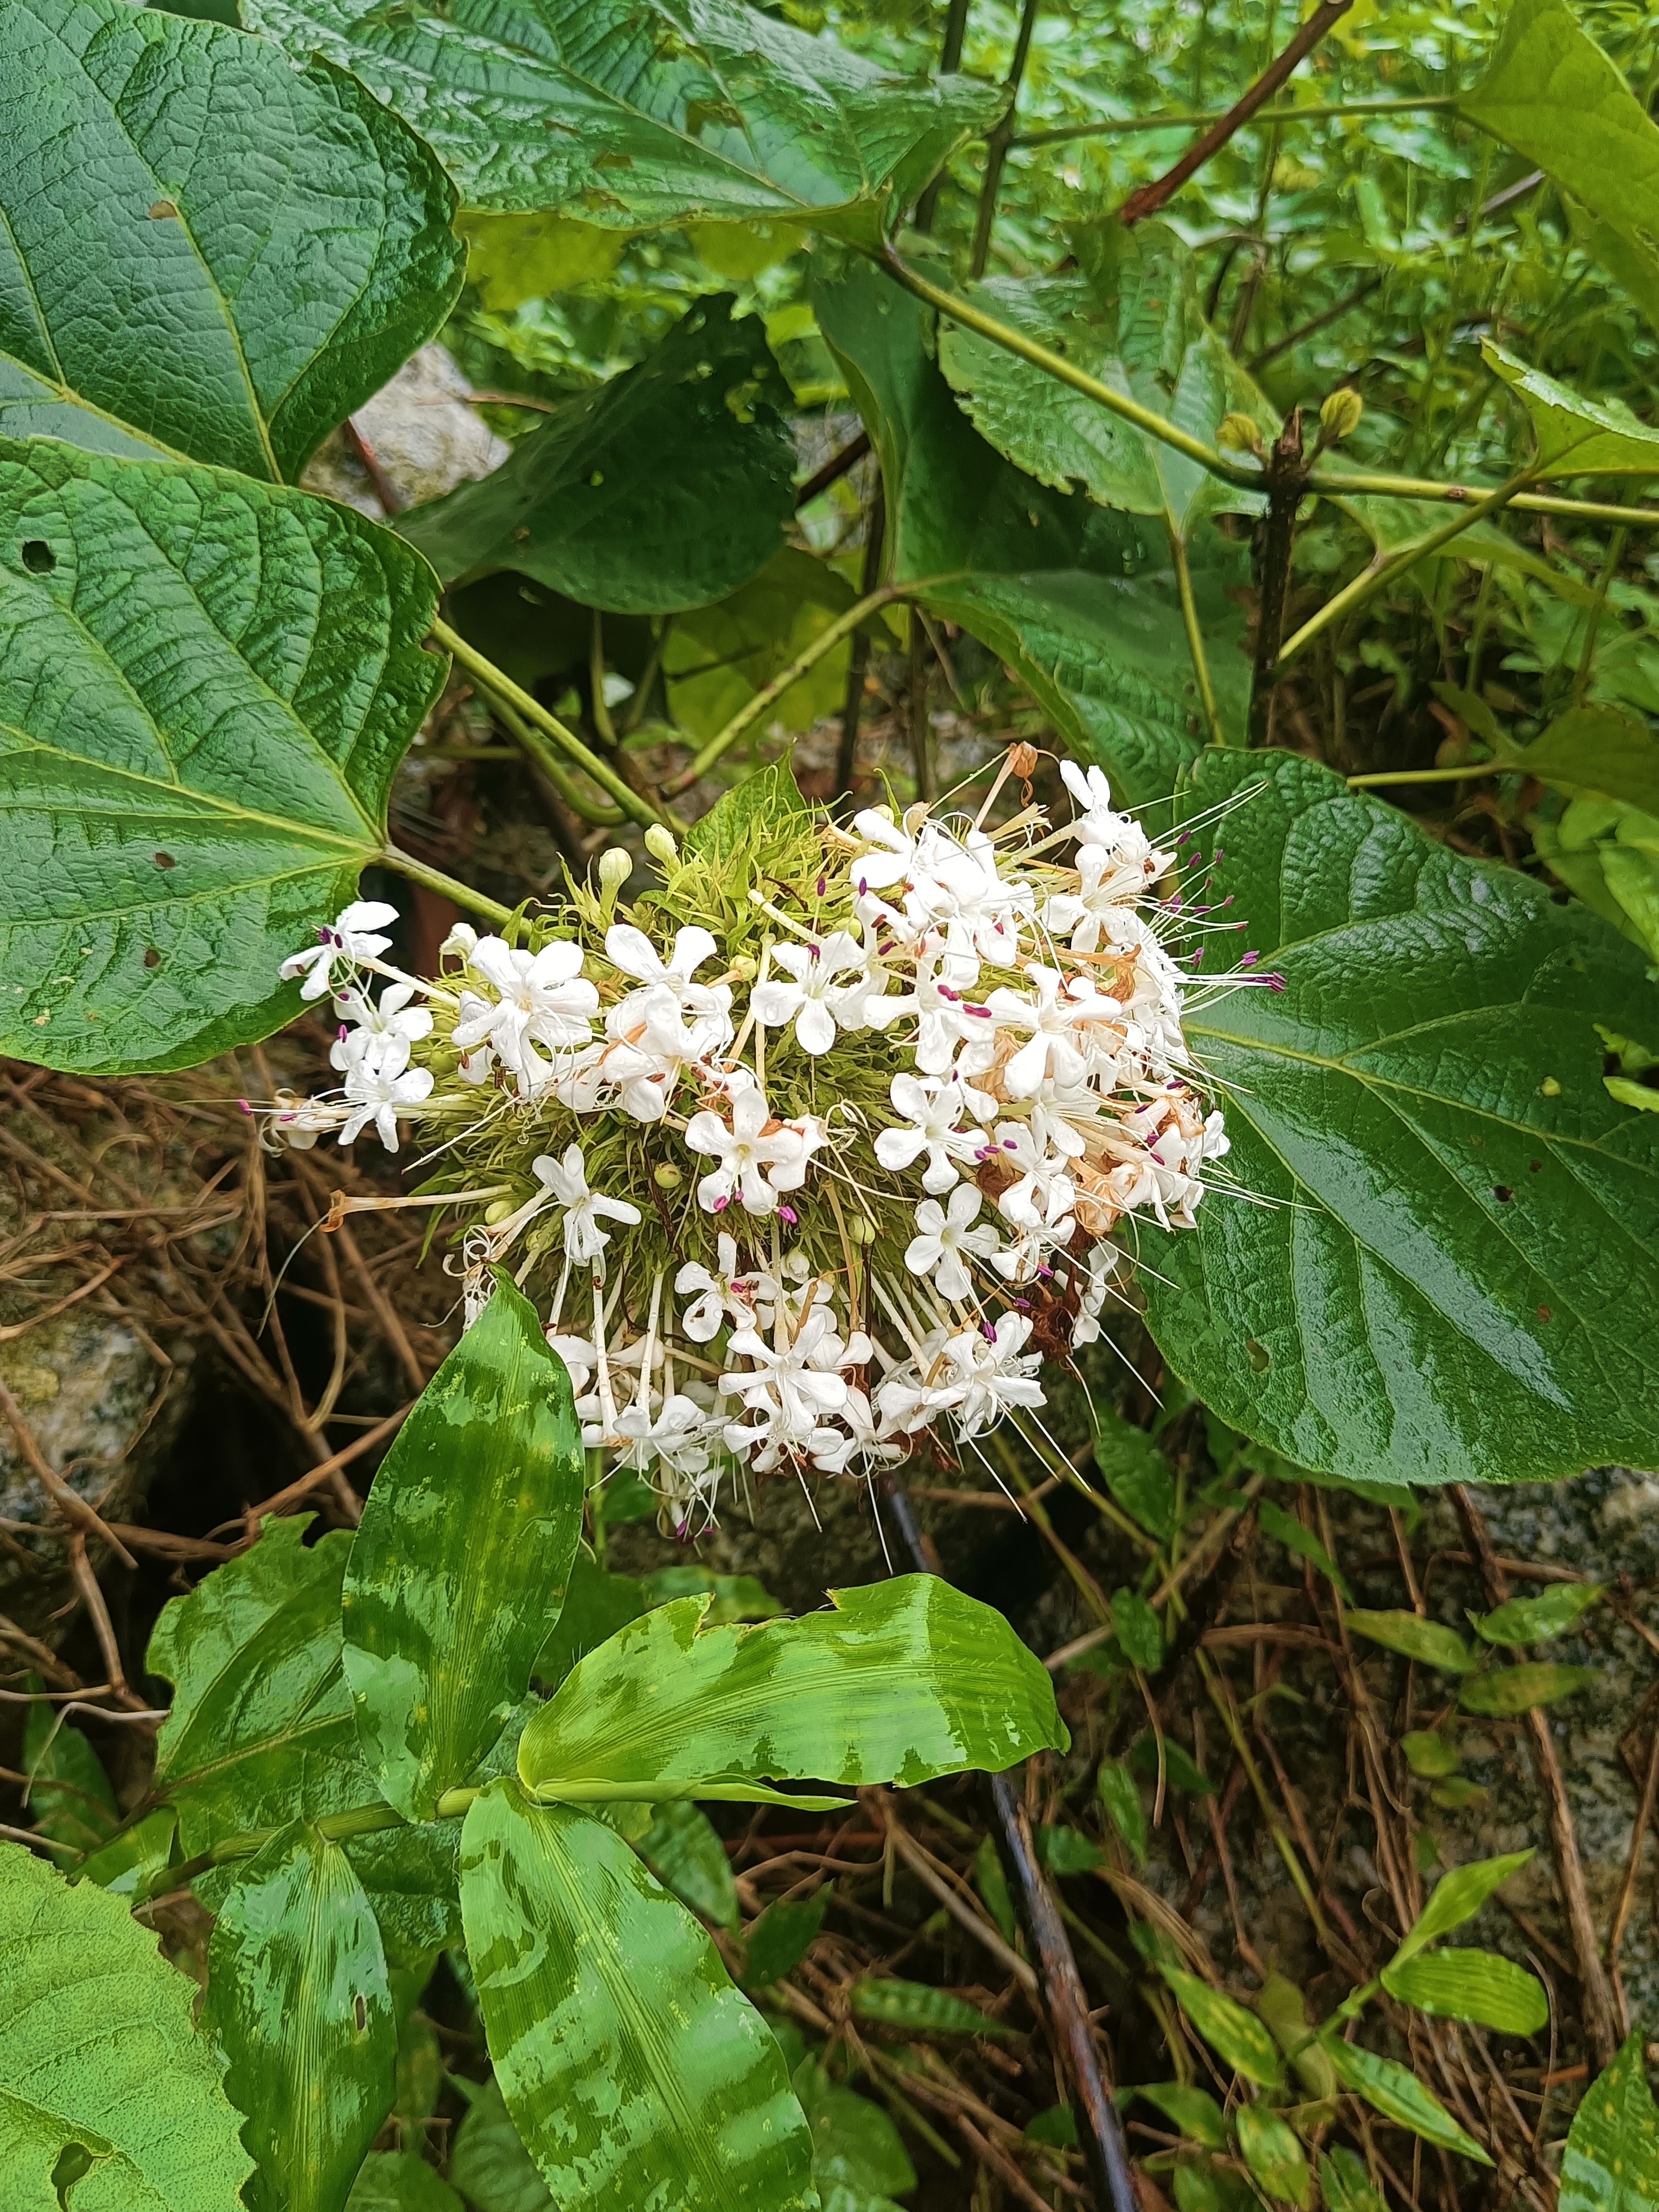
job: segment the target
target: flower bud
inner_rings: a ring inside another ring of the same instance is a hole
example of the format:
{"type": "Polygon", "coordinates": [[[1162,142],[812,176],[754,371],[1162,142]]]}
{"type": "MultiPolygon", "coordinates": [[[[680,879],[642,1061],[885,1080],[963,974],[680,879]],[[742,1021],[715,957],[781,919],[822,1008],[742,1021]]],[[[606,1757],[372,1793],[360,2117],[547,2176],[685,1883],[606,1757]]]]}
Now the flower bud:
{"type": "Polygon", "coordinates": [[[483,1220],[487,1225],[493,1226],[509,1217],[516,1209],[516,1202],[512,1197],[502,1197],[493,1201],[484,1209],[483,1220]]]}
{"type": "Polygon", "coordinates": [[[678,860],[678,848],[672,833],[664,824],[654,824],[646,831],[644,842],[647,851],[663,866],[672,865],[678,860]]]}
{"type": "Polygon", "coordinates": [[[478,943],[478,933],[468,923],[459,921],[453,926],[439,949],[439,958],[453,957],[463,960],[469,959],[478,943]]]}
{"type": "Polygon", "coordinates": [[[657,1188],[665,1191],[672,1191],[682,1187],[684,1178],[680,1168],[672,1163],[663,1163],[654,1170],[653,1179],[657,1188]]]}
{"type": "Polygon", "coordinates": [[[730,964],[732,972],[735,977],[746,982],[753,981],[758,970],[758,962],[753,956],[741,955],[732,959],[730,964]]]}
{"type": "Polygon", "coordinates": [[[849,1242],[855,1245],[873,1243],[877,1233],[873,1223],[860,1214],[854,1213],[847,1222],[847,1231],[849,1242]]]}
{"type": "Polygon", "coordinates": [[[613,899],[633,871],[633,856],[624,848],[612,846],[601,854],[599,863],[599,877],[603,890],[613,899]]]}
{"type": "Polygon", "coordinates": [[[1231,412],[1224,417],[1216,432],[1216,443],[1222,450],[1250,453],[1260,459],[1263,452],[1261,434],[1257,425],[1250,416],[1241,412],[1231,412]]]}
{"type": "Polygon", "coordinates": [[[1364,413],[1364,403],[1360,395],[1350,387],[1341,387],[1328,395],[1321,405],[1320,418],[1323,442],[1335,444],[1348,437],[1358,428],[1364,413]]]}

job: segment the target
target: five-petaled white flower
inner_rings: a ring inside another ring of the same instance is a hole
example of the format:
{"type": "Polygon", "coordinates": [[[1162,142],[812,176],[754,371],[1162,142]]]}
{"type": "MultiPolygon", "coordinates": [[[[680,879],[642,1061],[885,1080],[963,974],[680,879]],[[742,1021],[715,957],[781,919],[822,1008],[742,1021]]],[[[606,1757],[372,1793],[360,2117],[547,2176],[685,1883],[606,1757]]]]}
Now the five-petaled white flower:
{"type": "Polygon", "coordinates": [[[763,1092],[757,1088],[740,1091],[732,1098],[730,1126],[711,1109],[702,1109],[688,1124],[684,1140],[691,1150],[718,1158],[720,1165],[699,1181],[697,1196],[704,1211],[720,1212],[736,1195],[748,1212],[760,1215],[775,1211],[781,1194],[799,1188],[805,1181],[811,1153],[822,1140],[822,1130],[810,1119],[790,1124],[774,1120],[763,1092]]]}
{"type": "Polygon", "coordinates": [[[1033,1033],[1006,1065],[1004,1079],[1009,1097],[1020,1099],[1035,1094],[1048,1074],[1062,1085],[1079,1085],[1088,1076],[1091,1056],[1099,1048],[1110,1049],[1112,1037],[1101,1025],[1122,1023],[1124,1011],[1120,1000],[1097,990],[1091,976],[1063,976],[1060,971],[1034,963],[1024,969],[1025,978],[1034,988],[1029,994],[1002,988],[992,992],[987,1003],[1000,1023],[1033,1033]]]}
{"type": "Polygon", "coordinates": [[[411,1043],[427,1036],[433,1028],[433,1017],[428,1007],[410,1006],[416,988],[409,983],[387,984],[377,1004],[365,992],[349,988],[335,998],[335,1011],[344,1023],[356,1025],[337,1041],[331,1052],[331,1063],[343,1072],[356,1054],[380,1053],[386,1039],[398,1035],[411,1043]]]}
{"type": "MultiPolygon", "coordinates": [[[[958,1127],[964,1107],[971,1103],[964,1085],[953,1079],[922,1078],[901,1073],[893,1078],[889,1090],[892,1104],[908,1125],[881,1129],[874,1139],[875,1156],[883,1166],[897,1172],[909,1167],[925,1150],[928,1158],[921,1186],[932,1196],[951,1188],[959,1179],[958,1164],[975,1160],[985,1141],[978,1130],[963,1131],[958,1127]]],[[[977,1092],[971,1095],[988,1114],[994,1103],[977,1092]]]]}
{"type": "Polygon", "coordinates": [[[952,1338],[945,1347],[954,1400],[951,1410],[959,1434],[968,1438],[994,1425],[1011,1407],[1039,1406],[1045,1401],[1042,1387],[1035,1378],[1042,1357],[1023,1352],[1033,1324],[1027,1316],[1005,1311],[993,1328],[987,1325],[952,1338]]]}
{"type": "Polygon", "coordinates": [[[601,1217],[631,1225],[640,1223],[640,1210],[631,1203],[592,1192],[587,1183],[585,1157],[580,1145],[569,1146],[560,1161],[544,1154],[532,1160],[532,1171],[556,1203],[563,1207],[563,1243],[571,1262],[580,1265],[601,1259],[611,1234],[600,1226],[601,1217]]]}
{"type": "Polygon", "coordinates": [[[965,1183],[952,1192],[947,1210],[934,1199],[923,1200],[915,1209],[917,1232],[904,1254],[907,1268],[918,1276],[932,1275],[939,1294],[956,1302],[968,1298],[972,1288],[967,1261],[970,1258],[988,1259],[997,1251],[1001,1239],[994,1225],[973,1226],[983,1203],[980,1190],[965,1183]]]}
{"type": "Polygon", "coordinates": [[[279,972],[284,981],[306,975],[301,997],[307,1001],[320,998],[331,989],[337,963],[350,970],[362,962],[376,957],[390,945],[391,939],[374,933],[396,920],[399,910],[384,902],[355,902],[342,910],[332,925],[318,927],[319,944],[283,961],[279,972]]]}
{"type": "Polygon", "coordinates": [[[372,1120],[387,1151],[398,1150],[397,1123],[399,1111],[425,1101],[434,1086],[430,1068],[409,1068],[410,1042],[406,1036],[388,1037],[380,1053],[359,1054],[348,1069],[343,1091],[353,1109],[340,1132],[341,1146],[349,1146],[372,1120]]]}
{"type": "Polygon", "coordinates": [[[795,1039],[805,1051],[816,1056],[830,1051],[835,1042],[837,1024],[834,1009],[839,993],[836,980],[854,969],[867,978],[868,961],[865,949],[849,933],[839,930],[813,943],[774,945],[769,957],[792,977],[792,981],[769,980],[756,986],[750,1001],[757,1019],[768,1027],[780,1027],[793,1021],[795,1039]]]}
{"type": "Polygon", "coordinates": [[[584,955],[580,944],[555,939],[536,953],[509,946],[498,936],[482,938],[471,957],[471,967],[500,994],[494,1003],[471,991],[464,992],[453,1041],[465,1054],[488,1041],[504,1064],[520,1076],[521,1088],[533,1088],[554,1072],[534,1049],[538,1045],[550,1054],[572,1051],[588,1043],[599,1001],[594,983],[580,977],[584,955]]]}
{"type": "Polygon", "coordinates": [[[717,1273],[712,1273],[699,1263],[689,1262],[681,1267],[674,1279],[675,1292],[683,1297],[694,1291],[700,1293],[694,1304],[684,1309],[680,1327],[693,1343],[710,1342],[727,1318],[745,1322],[751,1318],[750,1310],[736,1288],[738,1249],[735,1240],[723,1231],[717,1237],[717,1273]]]}

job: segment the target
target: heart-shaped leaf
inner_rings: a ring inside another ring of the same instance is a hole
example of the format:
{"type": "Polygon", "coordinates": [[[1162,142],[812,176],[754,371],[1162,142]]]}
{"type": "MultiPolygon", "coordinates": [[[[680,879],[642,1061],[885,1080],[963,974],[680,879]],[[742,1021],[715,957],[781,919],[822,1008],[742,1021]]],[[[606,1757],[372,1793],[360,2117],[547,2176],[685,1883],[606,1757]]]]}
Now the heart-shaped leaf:
{"type": "Polygon", "coordinates": [[[354,73],[435,149],[471,207],[563,212],[631,230],[697,219],[800,219],[821,228],[873,238],[885,210],[905,206],[957,145],[993,121],[1003,101],[999,89],[956,77],[933,83],[897,74],[733,0],[461,0],[452,5],[381,7],[377,0],[246,0],[246,21],[298,57],[317,50],[354,73]]]}
{"type": "Polygon", "coordinates": [[[83,447],[130,454],[160,449],[269,479],[292,478],[315,447],[441,325],[462,281],[463,252],[451,231],[455,191],[429,150],[348,74],[311,56],[297,70],[267,43],[223,26],[106,0],[10,0],[0,15],[0,435],[50,434],[83,447]]]}
{"type": "Polygon", "coordinates": [[[1156,1239],[1145,1284],[1150,1326],[1172,1365],[1224,1419],[1303,1465],[1348,1476],[1418,1482],[1531,1480],[1650,1455],[1659,1420],[1659,1117],[1630,1111],[1604,1089],[1601,1026],[1629,1036],[1653,1025],[1643,956],[1580,907],[1563,907],[1519,872],[1459,858],[1410,822],[1300,757],[1207,752],[1182,803],[1193,813],[1228,805],[1213,891],[1244,916],[1263,971],[1282,971],[1284,988],[1222,989],[1189,1006],[1186,1035],[1225,1104],[1238,1196],[1219,1193],[1201,1209],[1197,1233],[1156,1239]]]}
{"type": "Polygon", "coordinates": [[[684,2212],[804,2212],[811,2203],[812,2141],[771,2031],[730,1984],[713,1942],[609,1826],[566,1808],[532,1806],[509,1781],[492,1785],[469,1808],[463,1832],[461,1883],[467,1948],[496,2078],[514,2124],[557,2203],[593,2212],[636,2212],[647,2204],[684,2212]]]}
{"type": "Polygon", "coordinates": [[[501,469],[399,519],[398,527],[448,584],[512,568],[586,605],[616,612],[658,613],[706,605],[735,591],[773,557],[793,507],[793,445],[780,408],[788,395],[768,349],[760,317],[732,322],[731,297],[701,300],[644,362],[585,396],[568,400],[550,421],[522,438],[501,469]]]}
{"type": "Polygon", "coordinates": [[[277,981],[278,965],[354,895],[360,868],[382,851],[391,773],[444,680],[445,661],[421,648],[436,608],[436,582],[423,560],[393,536],[336,503],[202,466],[112,459],[40,439],[0,442],[0,1048],[55,1067],[107,1071],[182,1066],[277,1029],[299,1009],[297,987],[277,981]]]}

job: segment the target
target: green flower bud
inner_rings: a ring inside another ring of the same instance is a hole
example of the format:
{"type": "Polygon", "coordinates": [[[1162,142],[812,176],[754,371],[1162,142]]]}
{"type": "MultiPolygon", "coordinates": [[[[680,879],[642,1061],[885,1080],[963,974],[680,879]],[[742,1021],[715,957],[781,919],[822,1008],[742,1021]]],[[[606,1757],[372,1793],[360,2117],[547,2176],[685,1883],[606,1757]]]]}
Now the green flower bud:
{"type": "Polygon", "coordinates": [[[682,1170],[672,1163],[664,1163],[654,1169],[653,1180],[658,1188],[665,1191],[672,1191],[681,1187],[684,1179],[682,1170]]]}
{"type": "Polygon", "coordinates": [[[1350,387],[1341,387],[1329,394],[1321,405],[1320,416],[1323,441],[1331,444],[1338,443],[1350,435],[1358,428],[1364,413],[1364,403],[1360,395],[1350,387]]]}

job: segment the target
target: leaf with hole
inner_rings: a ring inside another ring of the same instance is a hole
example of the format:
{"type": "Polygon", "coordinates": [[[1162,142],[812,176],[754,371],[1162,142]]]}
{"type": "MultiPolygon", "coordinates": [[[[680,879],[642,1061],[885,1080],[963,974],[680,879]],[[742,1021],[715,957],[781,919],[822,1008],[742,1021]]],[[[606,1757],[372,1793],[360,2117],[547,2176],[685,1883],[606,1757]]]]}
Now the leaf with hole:
{"type": "Polygon", "coordinates": [[[811,2201],[811,2138],[770,2031],[729,1983],[712,1940],[660,1887],[610,1827],[566,1808],[534,1806],[511,1781],[493,1784],[467,1810],[460,1876],[467,1947],[496,2078],[515,2125],[556,2202],[597,2212],[805,2212],[811,2201]]]}
{"type": "Polygon", "coordinates": [[[1459,1702],[1464,1710],[1486,1717],[1509,1717],[1553,1704],[1595,1684],[1600,1677],[1595,1668],[1538,1662],[1493,1668],[1468,1680],[1460,1692],[1459,1702]]]}
{"type": "Polygon", "coordinates": [[[384,850],[391,774],[443,682],[444,662],[422,648],[436,609],[436,583],[422,559],[389,534],[335,503],[211,469],[86,455],[54,441],[0,441],[0,956],[25,988],[0,1000],[0,1048],[56,1067],[108,1072],[181,1066],[270,1033],[299,1011],[298,986],[278,981],[277,968],[356,895],[359,871],[384,850]]]}
{"type": "Polygon", "coordinates": [[[545,1591],[567,1581],[580,1533],[586,1484],[581,1445],[567,1374],[529,1303],[505,1279],[423,1391],[375,1475],[341,1588],[344,1666],[362,1750],[380,1793],[412,1822],[432,1819],[442,1790],[465,1784],[526,1692],[545,1632],[545,1591]]]}
{"type": "Polygon", "coordinates": [[[1604,1091],[1598,1024],[1632,1036],[1651,1018],[1643,957],[1578,907],[1563,907],[1516,872],[1463,859],[1308,760],[1209,752],[1195,771],[1188,812],[1231,803],[1213,889],[1249,915],[1262,973],[1281,972],[1285,988],[1229,990],[1188,1008],[1186,1035],[1226,1097],[1231,1171],[1263,1205],[1206,1205],[1195,1233],[1156,1239],[1145,1286],[1150,1328],[1176,1371],[1224,1419],[1302,1465],[1350,1476],[1417,1481],[1532,1480],[1646,1456],[1659,1419],[1659,1117],[1629,1114],[1604,1091]]]}
{"type": "Polygon", "coordinates": [[[904,209],[953,150],[994,120],[1003,102],[1000,89],[954,76],[934,82],[899,74],[732,0],[465,0],[443,8],[411,3],[392,13],[368,0],[246,0],[248,25],[297,56],[319,52],[353,73],[429,143],[458,183],[468,207],[580,214],[584,220],[632,231],[697,220],[794,222],[874,242],[887,216],[904,209]]]}
{"type": "Polygon", "coordinates": [[[252,2212],[342,2212],[357,2170],[394,2100],[397,2039],[386,1960],[369,1903],[341,1847],[296,1821],[277,1832],[240,1875],[218,1912],[210,1946],[205,2023],[228,2059],[226,2089],[249,2120],[243,2135],[259,2166],[246,2193],[252,2212]]]}
{"type": "Polygon", "coordinates": [[[733,321],[729,295],[701,299],[637,367],[563,404],[552,416],[520,439],[508,459],[489,475],[398,517],[398,530],[429,559],[444,583],[468,582],[506,568],[530,576],[583,605],[611,612],[660,614],[722,600],[758,573],[781,548],[782,526],[793,513],[794,448],[780,408],[789,401],[757,316],[733,321]]]}
{"type": "MultiPolygon", "coordinates": [[[[740,1796],[744,1780],[818,1778],[844,1784],[894,1781],[908,1785],[972,1766],[998,1772],[1041,1747],[1062,1747],[1067,1740],[1046,1670],[1000,1616],[933,1576],[918,1575],[830,1594],[835,1610],[749,1627],[702,1628],[703,1600],[684,1599],[646,1613],[579,1663],[520,1738],[518,1771],[526,1790],[579,1798],[583,1784],[652,1787],[720,1776],[740,1796]]],[[[711,1798],[726,1790],[688,1787],[684,1794],[711,1798]]]]}
{"type": "Polygon", "coordinates": [[[1541,2029],[1548,2019],[1548,2002],[1541,1983],[1526,1970],[1501,1955],[1480,1950],[1462,1948],[1420,1953],[1383,1968],[1382,1985],[1395,1999],[1433,2016],[1470,2021],[1504,2033],[1528,2036],[1541,2029]]]}
{"type": "Polygon", "coordinates": [[[222,2087],[222,2064],[192,2022],[193,1984],[159,1954],[154,1932],[133,1922],[125,1904],[90,1881],[72,1887],[24,1847],[0,1842],[0,2167],[10,2203],[52,2209],[63,2202],[55,2182],[59,2168],[87,2177],[76,2192],[85,2203],[181,2212],[222,2212],[236,2203],[251,2164],[239,2137],[239,2119],[222,2087]]]}
{"type": "Polygon", "coordinates": [[[310,55],[297,70],[270,46],[233,28],[104,0],[11,0],[0,16],[0,436],[47,435],[108,453],[196,458],[269,480],[291,479],[326,434],[389,380],[403,361],[441,325],[462,281],[462,252],[450,229],[455,192],[431,152],[347,73],[310,55]]]}

